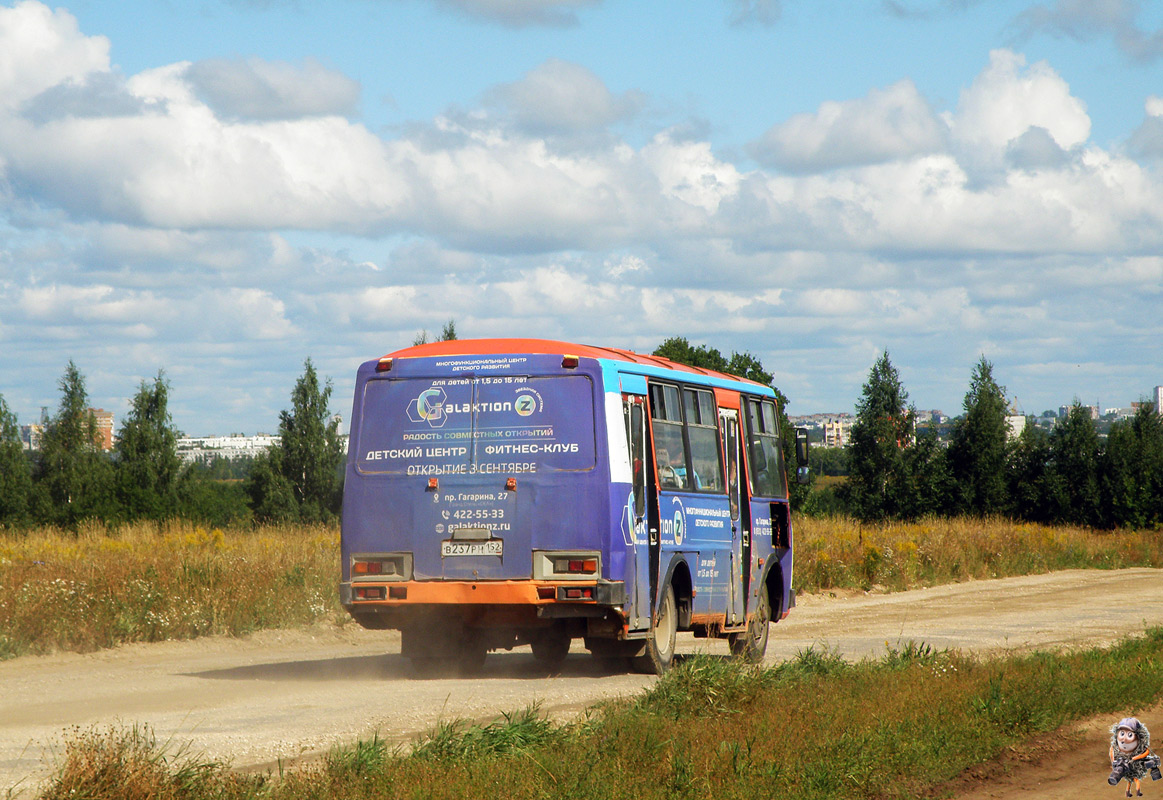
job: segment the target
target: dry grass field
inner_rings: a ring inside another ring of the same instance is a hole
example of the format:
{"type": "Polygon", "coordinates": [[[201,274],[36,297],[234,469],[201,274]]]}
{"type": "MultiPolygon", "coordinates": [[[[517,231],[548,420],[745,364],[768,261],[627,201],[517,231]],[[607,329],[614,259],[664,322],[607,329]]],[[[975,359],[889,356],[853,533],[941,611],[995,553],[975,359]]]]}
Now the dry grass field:
{"type": "MultiPolygon", "coordinates": [[[[330,617],[341,623],[347,619],[338,607],[339,533],[336,527],[294,526],[221,530],[180,522],[159,525],[145,524],[108,529],[96,525],[78,533],[50,530],[0,536],[0,658],[62,649],[84,651],[130,642],[182,639],[301,625],[330,617]]],[[[1158,531],[1096,532],[1081,528],[1040,526],[1003,520],[937,519],[905,524],[864,525],[845,517],[818,518],[800,517],[795,520],[795,587],[800,593],[842,588],[899,590],[966,580],[1040,573],[1058,569],[1163,566],[1163,535],[1158,531]]]]}
{"type": "Polygon", "coordinates": [[[836,588],[882,588],[893,591],[969,580],[1005,577],[1076,568],[1112,569],[1135,566],[1163,567],[1163,531],[1102,531],[1070,526],[1047,526],[1001,519],[933,518],[911,523],[862,524],[848,517],[799,518],[794,521],[795,544],[794,580],[797,591],[812,592],[836,588]]]}
{"type": "Polygon", "coordinates": [[[143,524],[112,529],[96,526],[75,533],[50,530],[0,537],[0,658],[59,649],[85,651],[130,642],[188,638],[217,634],[239,634],[261,629],[306,624],[339,611],[336,593],[339,556],[338,528],[303,526],[224,531],[181,522],[159,526],[143,524]]]}

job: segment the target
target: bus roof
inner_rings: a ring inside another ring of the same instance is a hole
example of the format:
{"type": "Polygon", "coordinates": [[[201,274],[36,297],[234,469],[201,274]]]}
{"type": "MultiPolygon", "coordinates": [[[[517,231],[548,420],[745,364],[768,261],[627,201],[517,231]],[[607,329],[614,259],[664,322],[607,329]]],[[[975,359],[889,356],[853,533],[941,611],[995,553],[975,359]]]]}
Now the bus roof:
{"type": "Polygon", "coordinates": [[[415,358],[445,356],[505,354],[533,354],[572,355],[590,358],[616,360],[663,369],[667,369],[763,386],[758,382],[738,376],[679,363],[663,357],[637,353],[627,350],[542,339],[507,338],[440,341],[412,346],[386,354],[385,358],[415,358]]]}

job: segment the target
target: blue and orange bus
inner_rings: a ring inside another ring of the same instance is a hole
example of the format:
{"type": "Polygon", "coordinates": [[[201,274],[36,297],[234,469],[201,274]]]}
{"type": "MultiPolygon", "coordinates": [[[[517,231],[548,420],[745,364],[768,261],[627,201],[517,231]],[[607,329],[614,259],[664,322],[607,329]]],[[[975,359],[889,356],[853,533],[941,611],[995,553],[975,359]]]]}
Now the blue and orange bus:
{"type": "MultiPolygon", "coordinates": [[[[343,501],[341,604],[365,628],[401,630],[402,653],[418,665],[480,666],[489,651],[528,644],[538,661],[560,663],[577,637],[599,659],[627,659],[642,671],[663,672],[673,661],[676,631],[728,639],[733,652],[757,661],[765,651],[770,621],[783,618],[794,604],[788,486],[774,391],[758,383],[623,350],[543,340],[497,339],[440,342],[414,346],[362,364],[356,379],[343,501]]],[[[797,436],[797,461],[806,464],[806,435],[797,436]]]]}

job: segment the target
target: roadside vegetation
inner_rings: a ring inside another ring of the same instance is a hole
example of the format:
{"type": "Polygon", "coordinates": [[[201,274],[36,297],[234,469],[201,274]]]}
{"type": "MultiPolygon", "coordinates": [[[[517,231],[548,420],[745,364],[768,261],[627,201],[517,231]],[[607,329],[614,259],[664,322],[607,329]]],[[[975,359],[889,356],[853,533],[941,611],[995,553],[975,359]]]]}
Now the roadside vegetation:
{"type": "Polygon", "coordinates": [[[1049,525],[1000,519],[931,517],[907,522],[864,523],[847,516],[799,517],[793,522],[795,555],[794,583],[798,592],[815,592],[838,588],[901,590],[978,579],[1008,577],[1068,569],[1116,569],[1128,567],[1163,567],[1163,536],[1156,530],[1103,531],[1075,525],[1049,525]]]}
{"type": "Polygon", "coordinates": [[[0,659],[63,650],[82,652],[132,642],[149,642],[220,634],[239,635],[265,628],[295,627],[330,616],[341,620],[336,592],[340,539],[337,526],[276,526],[222,530],[189,523],[156,524],[140,523],[112,528],[86,526],[77,531],[43,530],[0,537],[0,659]]]}
{"type": "Polygon", "coordinates": [[[133,797],[176,798],[453,798],[498,796],[529,798],[586,797],[617,798],[901,798],[941,796],[942,788],[968,768],[999,756],[1009,746],[1026,748],[1067,723],[1098,714],[1120,715],[1152,705],[1163,696],[1163,628],[1110,647],[1070,653],[1040,653],[983,660],[910,642],[878,659],[849,664],[833,653],[808,648],[795,659],[769,669],[758,669],[730,659],[705,656],[688,659],[640,696],[599,706],[579,721],[555,725],[532,707],[479,727],[455,721],[443,724],[409,748],[393,747],[377,737],[334,749],[323,761],[299,770],[256,775],[230,772],[228,765],[208,762],[188,753],[169,752],[144,729],[88,731],[68,741],[60,771],[39,797],[108,800],[133,797]]]}
{"type": "MultiPolygon", "coordinates": [[[[348,620],[338,605],[339,531],[335,524],[217,528],[186,522],[113,526],[85,525],[79,531],[47,529],[0,535],[0,659],[62,650],[82,652],[132,642],[149,642],[220,634],[241,635],[261,629],[292,627],[329,619],[342,624],[348,620]]],[[[795,521],[795,589],[802,594],[843,588],[894,591],[966,580],[1013,576],[1073,568],[1163,567],[1163,538],[1153,531],[1101,532],[1082,527],[1041,525],[1000,520],[930,518],[921,521],[869,524],[846,517],[800,518],[795,521]]]]}

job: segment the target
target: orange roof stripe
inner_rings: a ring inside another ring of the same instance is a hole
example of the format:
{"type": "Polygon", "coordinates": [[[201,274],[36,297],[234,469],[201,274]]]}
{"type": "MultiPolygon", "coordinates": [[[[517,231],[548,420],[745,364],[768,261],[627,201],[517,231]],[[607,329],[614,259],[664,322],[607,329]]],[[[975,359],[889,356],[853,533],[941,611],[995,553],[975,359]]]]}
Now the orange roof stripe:
{"type": "Polygon", "coordinates": [[[575,355],[589,358],[619,360],[627,362],[751,383],[757,383],[738,376],[678,363],[665,358],[622,349],[535,338],[492,338],[443,341],[411,346],[388,354],[383,357],[400,358],[504,354],[532,354],[575,355]]]}

